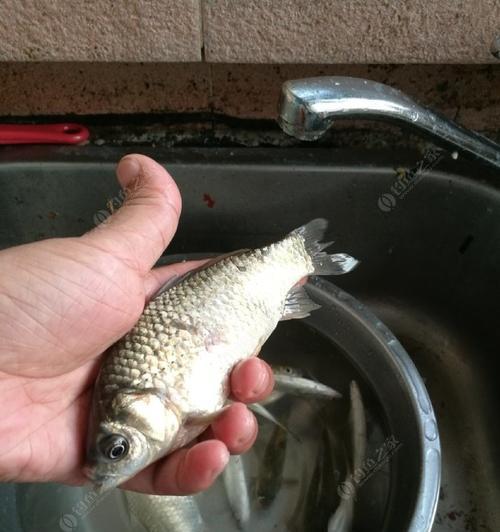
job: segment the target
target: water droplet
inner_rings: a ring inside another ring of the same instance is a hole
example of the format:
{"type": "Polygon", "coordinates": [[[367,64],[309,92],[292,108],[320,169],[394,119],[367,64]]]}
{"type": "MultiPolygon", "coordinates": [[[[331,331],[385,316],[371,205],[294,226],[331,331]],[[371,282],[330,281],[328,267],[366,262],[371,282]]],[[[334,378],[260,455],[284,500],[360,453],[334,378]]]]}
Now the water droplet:
{"type": "Polygon", "coordinates": [[[424,432],[425,436],[428,440],[432,441],[436,440],[436,439],[438,435],[437,426],[434,420],[430,419],[425,422],[424,427],[424,432]]]}
{"type": "Polygon", "coordinates": [[[410,115],[410,119],[414,122],[416,122],[420,119],[419,114],[417,111],[411,111],[410,115]]]}
{"type": "Polygon", "coordinates": [[[337,295],[338,299],[342,301],[348,301],[350,298],[348,294],[342,291],[339,291],[337,295]]]}
{"type": "Polygon", "coordinates": [[[425,391],[421,389],[421,385],[412,377],[412,381],[416,391],[420,408],[426,415],[430,414],[431,409],[429,400],[425,391]]]}

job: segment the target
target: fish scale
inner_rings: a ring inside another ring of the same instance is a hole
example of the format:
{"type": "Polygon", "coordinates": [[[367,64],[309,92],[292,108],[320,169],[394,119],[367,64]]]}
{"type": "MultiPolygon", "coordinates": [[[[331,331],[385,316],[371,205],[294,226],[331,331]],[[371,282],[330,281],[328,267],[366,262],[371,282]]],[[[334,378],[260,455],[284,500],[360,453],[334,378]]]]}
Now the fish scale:
{"type": "Polygon", "coordinates": [[[236,363],[255,354],[275,328],[279,320],[304,317],[317,306],[308,297],[304,289],[295,285],[302,278],[310,274],[339,274],[351,270],[358,261],[345,254],[327,255],[319,241],[326,227],[326,221],[318,218],[294,231],[282,240],[259,249],[240,251],[212,262],[186,276],[169,283],[148,303],[135,326],[109,350],[94,389],[92,417],[90,426],[87,474],[97,486],[113,487],[156,459],[187,443],[205,429],[227,400],[229,373],[236,363]]]}

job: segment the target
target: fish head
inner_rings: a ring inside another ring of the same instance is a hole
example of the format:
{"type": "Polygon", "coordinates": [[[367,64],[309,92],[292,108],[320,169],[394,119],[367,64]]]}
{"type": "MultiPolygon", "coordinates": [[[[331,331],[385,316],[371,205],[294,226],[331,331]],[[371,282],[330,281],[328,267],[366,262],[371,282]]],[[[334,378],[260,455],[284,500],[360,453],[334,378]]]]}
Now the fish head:
{"type": "Polygon", "coordinates": [[[134,392],[119,392],[104,409],[98,401],[94,403],[94,412],[100,408],[106,413],[102,415],[93,415],[91,420],[87,448],[87,462],[84,472],[99,492],[104,492],[123,483],[169,451],[180,428],[179,414],[159,396],[154,393],[134,392]]]}
{"type": "Polygon", "coordinates": [[[92,482],[97,491],[104,492],[123,483],[144,468],[153,460],[149,459],[153,454],[146,436],[140,430],[115,422],[102,422],[99,427],[93,443],[89,447],[87,454],[87,464],[85,470],[85,474],[92,482]]]}
{"type": "Polygon", "coordinates": [[[277,365],[273,364],[272,367],[273,371],[275,375],[284,375],[292,377],[301,377],[303,376],[303,372],[298,368],[292,367],[293,366],[281,365],[277,365]]]}

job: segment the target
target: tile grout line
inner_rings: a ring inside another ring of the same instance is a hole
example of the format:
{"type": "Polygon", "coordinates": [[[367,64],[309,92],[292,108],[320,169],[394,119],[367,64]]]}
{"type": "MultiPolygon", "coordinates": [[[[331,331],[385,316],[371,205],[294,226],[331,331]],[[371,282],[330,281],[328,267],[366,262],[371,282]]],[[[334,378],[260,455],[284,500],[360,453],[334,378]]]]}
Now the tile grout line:
{"type": "Polygon", "coordinates": [[[199,22],[200,39],[201,47],[201,60],[202,62],[206,62],[205,53],[205,45],[204,22],[204,10],[203,8],[204,0],[199,0],[198,5],[199,3],[199,15],[200,13],[199,22]]]}
{"type": "Polygon", "coordinates": [[[208,93],[209,99],[208,104],[208,108],[211,112],[213,109],[213,71],[211,63],[207,62],[206,58],[205,41],[205,22],[204,17],[205,13],[204,6],[205,0],[199,0],[200,25],[201,41],[201,56],[202,62],[207,64],[208,68],[207,70],[208,82],[208,93]]]}

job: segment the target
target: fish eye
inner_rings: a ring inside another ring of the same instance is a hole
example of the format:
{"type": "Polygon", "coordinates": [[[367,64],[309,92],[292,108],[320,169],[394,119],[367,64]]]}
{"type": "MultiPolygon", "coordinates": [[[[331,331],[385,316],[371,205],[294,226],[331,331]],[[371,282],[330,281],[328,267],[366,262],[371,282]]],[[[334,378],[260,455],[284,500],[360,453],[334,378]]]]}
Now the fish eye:
{"type": "Polygon", "coordinates": [[[108,459],[114,461],[120,460],[122,458],[128,453],[129,448],[129,444],[126,438],[119,434],[112,434],[102,439],[99,443],[99,448],[101,453],[108,459]]]}

